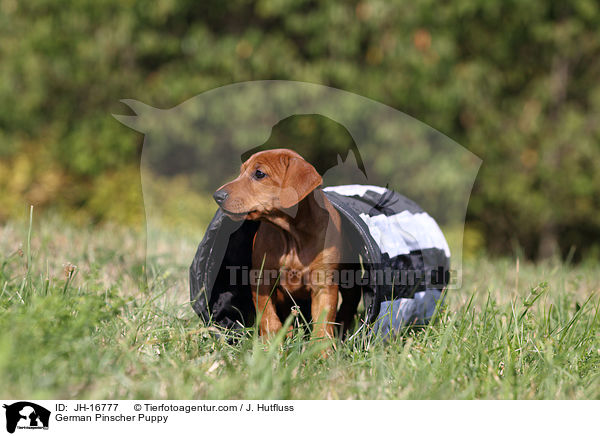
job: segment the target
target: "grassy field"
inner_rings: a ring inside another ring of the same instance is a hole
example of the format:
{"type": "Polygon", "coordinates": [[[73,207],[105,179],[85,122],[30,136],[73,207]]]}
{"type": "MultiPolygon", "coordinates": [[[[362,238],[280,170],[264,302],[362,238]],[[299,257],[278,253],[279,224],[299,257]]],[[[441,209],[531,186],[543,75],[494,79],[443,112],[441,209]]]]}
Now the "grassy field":
{"type": "Polygon", "coordinates": [[[202,325],[188,304],[187,268],[191,260],[180,258],[181,247],[195,246],[199,241],[167,234],[162,237],[166,255],[152,259],[153,268],[145,272],[144,241],[141,230],[109,227],[72,229],[62,221],[50,218],[29,228],[25,221],[0,227],[0,391],[1,398],[60,399],[91,398],[256,399],[600,399],[600,317],[598,291],[600,275],[596,264],[574,266],[551,262],[538,265],[516,263],[514,259],[473,259],[465,262],[463,290],[449,292],[446,307],[431,327],[409,333],[386,344],[360,334],[342,345],[327,359],[321,358],[318,345],[308,343],[299,337],[273,340],[267,347],[250,331],[235,346],[213,335],[214,327],[202,325]]]}

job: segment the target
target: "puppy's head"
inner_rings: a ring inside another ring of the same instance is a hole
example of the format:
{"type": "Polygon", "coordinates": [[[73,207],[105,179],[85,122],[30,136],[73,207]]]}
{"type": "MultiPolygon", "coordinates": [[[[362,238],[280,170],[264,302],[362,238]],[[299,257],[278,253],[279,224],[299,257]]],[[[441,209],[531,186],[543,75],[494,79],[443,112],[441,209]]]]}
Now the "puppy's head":
{"type": "Polygon", "coordinates": [[[297,204],[322,183],[322,179],[313,166],[304,160],[299,154],[287,149],[275,149],[260,152],[253,155],[241,166],[240,175],[234,180],[220,187],[213,196],[223,211],[230,217],[235,220],[247,219],[256,220],[277,210],[288,209],[297,204]]]}

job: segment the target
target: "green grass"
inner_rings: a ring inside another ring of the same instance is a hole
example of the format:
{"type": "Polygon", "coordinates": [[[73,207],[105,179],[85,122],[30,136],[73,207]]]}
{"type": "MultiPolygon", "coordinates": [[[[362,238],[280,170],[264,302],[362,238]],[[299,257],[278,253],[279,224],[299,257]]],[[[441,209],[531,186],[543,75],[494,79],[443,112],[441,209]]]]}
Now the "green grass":
{"type": "Polygon", "coordinates": [[[316,399],[600,399],[600,319],[598,291],[599,275],[597,264],[572,266],[553,262],[536,265],[510,260],[475,259],[465,262],[463,289],[449,292],[446,306],[434,324],[383,344],[361,334],[341,345],[326,359],[321,357],[319,344],[310,344],[299,335],[265,344],[251,330],[235,345],[214,334],[214,326],[202,325],[188,304],[187,268],[191,260],[180,257],[181,247],[195,246],[199,241],[164,234],[164,256],[152,259],[152,268],[145,272],[144,243],[141,231],[111,227],[76,229],[57,219],[48,219],[30,229],[23,223],[12,223],[0,228],[0,394],[5,398],[92,398],[99,399],[122,398],[221,399],[247,398],[316,399]]]}

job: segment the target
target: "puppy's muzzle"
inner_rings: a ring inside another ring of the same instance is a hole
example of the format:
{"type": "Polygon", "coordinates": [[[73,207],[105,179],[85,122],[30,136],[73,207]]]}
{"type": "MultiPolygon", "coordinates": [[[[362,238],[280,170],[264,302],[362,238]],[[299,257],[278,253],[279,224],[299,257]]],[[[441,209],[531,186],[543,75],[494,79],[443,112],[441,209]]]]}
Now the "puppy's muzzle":
{"type": "Polygon", "coordinates": [[[217,204],[220,206],[223,204],[228,197],[229,193],[224,190],[217,190],[213,195],[213,197],[217,204]]]}

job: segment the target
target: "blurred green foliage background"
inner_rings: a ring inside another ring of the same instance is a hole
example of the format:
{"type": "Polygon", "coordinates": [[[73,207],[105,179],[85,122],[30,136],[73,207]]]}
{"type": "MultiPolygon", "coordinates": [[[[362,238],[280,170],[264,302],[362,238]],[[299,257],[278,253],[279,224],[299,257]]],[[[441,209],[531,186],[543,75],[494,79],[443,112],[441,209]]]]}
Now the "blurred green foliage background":
{"type": "MultiPolygon", "coordinates": [[[[234,82],[263,79],[296,80],[324,84],[353,92],[390,105],[426,123],[460,143],[483,160],[468,211],[470,241],[497,255],[520,249],[530,258],[599,256],[600,248],[600,99],[600,5],[595,0],[551,1],[482,0],[432,1],[363,1],[253,0],[218,1],[162,0],[150,3],[138,0],[20,1],[0,0],[0,222],[22,213],[26,204],[57,210],[80,222],[118,221],[129,225],[143,220],[139,167],[143,136],[117,122],[110,114],[127,112],[118,100],[131,97],[160,108],[170,108],[204,91],[234,82]]],[[[164,189],[185,194],[188,181],[180,179],[164,181],[164,189]]],[[[203,214],[213,206],[209,199],[193,198],[188,204],[203,214]]]]}

